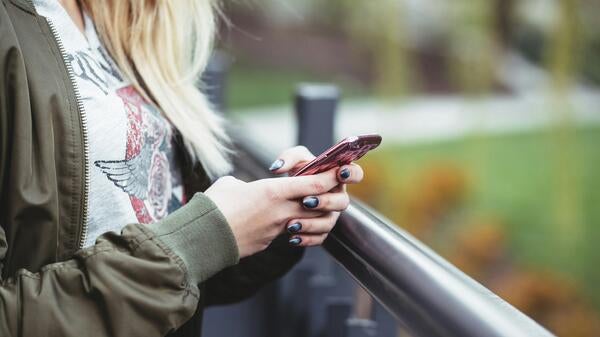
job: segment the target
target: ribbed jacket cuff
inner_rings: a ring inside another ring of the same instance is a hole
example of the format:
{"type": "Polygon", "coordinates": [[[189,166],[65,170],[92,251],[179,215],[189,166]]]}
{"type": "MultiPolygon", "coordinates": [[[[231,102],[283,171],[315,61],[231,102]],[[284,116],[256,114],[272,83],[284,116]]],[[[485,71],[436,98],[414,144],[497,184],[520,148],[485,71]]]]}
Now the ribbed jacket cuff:
{"type": "Polygon", "coordinates": [[[197,193],[188,203],[165,218],[148,226],[162,242],[174,251],[184,262],[188,270],[190,282],[197,284],[206,280],[224,268],[236,264],[239,260],[239,254],[234,235],[226,219],[211,199],[202,193],[197,193]]]}

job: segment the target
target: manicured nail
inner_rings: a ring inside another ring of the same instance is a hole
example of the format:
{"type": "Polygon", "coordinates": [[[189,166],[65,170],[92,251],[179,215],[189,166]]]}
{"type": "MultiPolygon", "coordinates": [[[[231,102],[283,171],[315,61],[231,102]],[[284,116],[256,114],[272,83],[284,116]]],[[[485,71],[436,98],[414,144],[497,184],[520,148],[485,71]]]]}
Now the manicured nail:
{"type": "Polygon", "coordinates": [[[299,245],[302,241],[303,240],[299,237],[293,237],[295,238],[291,238],[288,242],[292,245],[295,246],[299,245]]]}
{"type": "Polygon", "coordinates": [[[269,168],[270,171],[275,171],[283,167],[284,163],[285,163],[284,160],[280,159],[277,159],[277,160],[273,162],[269,168]]]}
{"type": "Polygon", "coordinates": [[[305,197],[302,202],[305,207],[311,209],[316,208],[319,204],[319,200],[317,197],[311,196],[309,197],[305,197]]]}
{"type": "Polygon", "coordinates": [[[287,231],[292,234],[295,233],[299,232],[302,228],[302,224],[298,222],[287,227],[287,231]]]}
{"type": "Polygon", "coordinates": [[[340,177],[344,180],[348,179],[350,176],[350,172],[349,168],[345,168],[343,169],[342,169],[340,173],[340,177]]]}

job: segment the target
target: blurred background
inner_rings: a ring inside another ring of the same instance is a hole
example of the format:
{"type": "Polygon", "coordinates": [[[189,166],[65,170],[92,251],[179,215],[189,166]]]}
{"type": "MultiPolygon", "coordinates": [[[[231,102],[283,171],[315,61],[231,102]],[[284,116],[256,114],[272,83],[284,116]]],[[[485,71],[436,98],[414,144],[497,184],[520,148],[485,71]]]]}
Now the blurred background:
{"type": "Polygon", "coordinates": [[[399,0],[358,1],[354,0],[236,0],[223,4],[224,17],[218,47],[228,61],[230,69],[226,102],[229,115],[250,129],[254,137],[282,149],[296,142],[291,93],[299,82],[326,82],[338,85],[344,93],[335,124],[337,137],[373,132],[383,135],[384,145],[360,161],[367,173],[365,182],[350,191],[420,239],[457,266],[559,336],[600,336],[600,0],[489,0],[485,1],[399,0]]]}

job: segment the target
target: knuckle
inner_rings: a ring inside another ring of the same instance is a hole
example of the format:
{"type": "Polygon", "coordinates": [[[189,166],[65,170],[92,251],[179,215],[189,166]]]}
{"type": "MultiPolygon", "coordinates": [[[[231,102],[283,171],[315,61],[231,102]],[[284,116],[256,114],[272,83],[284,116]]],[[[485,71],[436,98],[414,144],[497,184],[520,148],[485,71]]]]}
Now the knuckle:
{"type": "Polygon", "coordinates": [[[236,180],[234,177],[230,176],[224,176],[219,178],[215,181],[216,186],[217,185],[228,185],[232,184],[236,180]]]}
{"type": "Polygon", "coordinates": [[[326,189],[322,182],[318,181],[315,181],[310,184],[312,190],[315,191],[315,194],[321,194],[327,191],[326,190],[326,189]]]}
{"type": "Polygon", "coordinates": [[[293,149],[299,152],[303,152],[310,153],[310,152],[307,147],[302,145],[297,145],[299,146],[295,146],[293,149]]]}
{"type": "Polygon", "coordinates": [[[313,153],[304,146],[300,145],[293,148],[294,152],[300,157],[305,160],[307,160],[311,159],[315,157],[313,153]]]}
{"type": "Polygon", "coordinates": [[[266,184],[268,185],[265,185],[264,190],[265,198],[270,201],[278,201],[280,198],[280,192],[278,188],[274,186],[270,185],[266,184]]]}
{"type": "Polygon", "coordinates": [[[299,154],[303,153],[305,151],[309,151],[303,146],[294,146],[283,151],[280,155],[280,157],[285,157],[296,156],[299,154]]]}
{"type": "Polygon", "coordinates": [[[224,181],[232,183],[234,182],[238,182],[241,181],[236,178],[236,177],[229,175],[228,176],[224,176],[224,181]]]}

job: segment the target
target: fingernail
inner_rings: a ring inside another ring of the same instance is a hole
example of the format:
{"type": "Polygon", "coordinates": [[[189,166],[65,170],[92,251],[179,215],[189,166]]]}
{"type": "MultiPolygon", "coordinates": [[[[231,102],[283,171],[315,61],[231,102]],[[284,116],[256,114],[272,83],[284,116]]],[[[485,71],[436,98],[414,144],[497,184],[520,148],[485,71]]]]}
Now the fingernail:
{"type": "Polygon", "coordinates": [[[340,173],[340,177],[344,180],[348,179],[350,176],[350,172],[349,168],[345,168],[343,169],[342,169],[340,173]]]}
{"type": "Polygon", "coordinates": [[[292,245],[295,246],[299,245],[302,241],[303,240],[299,237],[293,237],[295,238],[291,238],[288,242],[292,245]]]}
{"type": "Polygon", "coordinates": [[[305,197],[302,202],[305,207],[310,209],[315,208],[319,205],[319,200],[317,197],[311,196],[309,197],[305,197]]]}
{"type": "Polygon", "coordinates": [[[275,171],[283,167],[284,163],[285,163],[284,160],[280,159],[277,159],[277,160],[273,162],[269,168],[270,171],[275,171]]]}
{"type": "Polygon", "coordinates": [[[295,233],[299,232],[302,228],[302,224],[298,222],[287,227],[287,231],[292,234],[295,233]]]}

